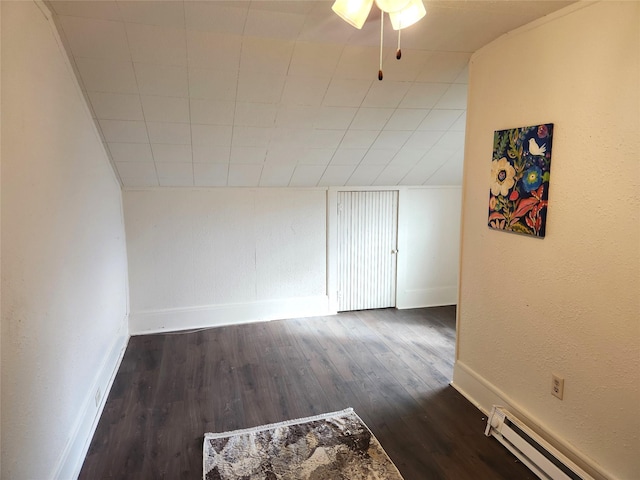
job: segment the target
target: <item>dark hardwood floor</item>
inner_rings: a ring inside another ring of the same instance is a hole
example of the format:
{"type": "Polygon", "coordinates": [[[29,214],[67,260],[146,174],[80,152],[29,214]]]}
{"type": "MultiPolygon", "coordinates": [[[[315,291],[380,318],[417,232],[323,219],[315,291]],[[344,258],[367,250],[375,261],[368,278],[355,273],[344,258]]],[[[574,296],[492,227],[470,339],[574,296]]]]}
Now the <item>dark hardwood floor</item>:
{"type": "Polygon", "coordinates": [[[202,479],[202,442],[204,433],[227,431],[353,407],[375,435],[406,479],[535,479],[534,475],[493,438],[484,437],[485,416],[448,384],[452,376],[455,344],[455,306],[408,310],[387,309],[344,313],[335,316],[295,319],[216,328],[192,332],[131,337],[80,474],[80,479],[202,479]]]}

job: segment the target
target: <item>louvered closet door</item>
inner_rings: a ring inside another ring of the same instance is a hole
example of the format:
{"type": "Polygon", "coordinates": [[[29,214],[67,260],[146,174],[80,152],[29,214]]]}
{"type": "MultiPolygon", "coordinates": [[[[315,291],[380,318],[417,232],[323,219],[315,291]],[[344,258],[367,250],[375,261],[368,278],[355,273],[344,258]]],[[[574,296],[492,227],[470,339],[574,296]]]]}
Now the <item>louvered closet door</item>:
{"type": "Polygon", "coordinates": [[[337,227],[338,245],[338,311],[344,311],[391,307],[395,306],[396,288],[397,214],[398,191],[376,191],[374,192],[338,192],[338,223],[337,227]]]}

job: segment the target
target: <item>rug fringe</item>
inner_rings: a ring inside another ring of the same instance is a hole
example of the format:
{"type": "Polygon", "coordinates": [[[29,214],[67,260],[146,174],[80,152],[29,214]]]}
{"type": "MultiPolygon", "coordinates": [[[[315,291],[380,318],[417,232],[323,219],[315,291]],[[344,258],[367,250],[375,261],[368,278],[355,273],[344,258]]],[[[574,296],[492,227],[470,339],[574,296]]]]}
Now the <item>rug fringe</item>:
{"type": "Polygon", "coordinates": [[[346,415],[354,412],[353,408],[350,407],[343,410],[321,414],[313,416],[295,419],[269,424],[231,431],[218,433],[211,433],[209,432],[204,434],[204,439],[213,439],[235,435],[250,433],[254,433],[278,427],[287,426],[319,420],[346,415]]]}

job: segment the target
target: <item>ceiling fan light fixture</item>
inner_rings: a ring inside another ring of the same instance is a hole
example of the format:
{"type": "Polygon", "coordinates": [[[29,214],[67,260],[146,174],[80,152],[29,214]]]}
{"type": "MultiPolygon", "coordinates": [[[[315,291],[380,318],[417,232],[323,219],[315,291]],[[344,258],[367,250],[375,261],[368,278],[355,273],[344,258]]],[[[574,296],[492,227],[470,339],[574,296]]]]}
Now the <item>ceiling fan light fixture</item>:
{"type": "Polygon", "coordinates": [[[375,0],[376,5],[383,11],[389,13],[399,11],[405,8],[410,2],[410,0],[375,0]]]}
{"type": "Polygon", "coordinates": [[[402,10],[388,13],[394,30],[398,30],[409,27],[417,22],[427,14],[422,0],[410,0],[402,10]]]}
{"type": "Polygon", "coordinates": [[[346,22],[358,29],[362,28],[370,12],[374,0],[336,0],[332,7],[333,11],[346,22]]]}

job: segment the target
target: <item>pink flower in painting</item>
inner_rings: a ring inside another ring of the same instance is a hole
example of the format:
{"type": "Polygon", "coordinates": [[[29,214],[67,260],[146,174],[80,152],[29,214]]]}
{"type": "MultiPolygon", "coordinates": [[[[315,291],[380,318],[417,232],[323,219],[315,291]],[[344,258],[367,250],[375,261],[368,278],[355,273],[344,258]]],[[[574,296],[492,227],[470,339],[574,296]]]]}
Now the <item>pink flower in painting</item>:
{"type": "Polygon", "coordinates": [[[517,190],[513,190],[511,194],[509,196],[509,200],[514,201],[518,199],[519,198],[519,194],[517,190]]]}
{"type": "Polygon", "coordinates": [[[493,220],[490,222],[490,226],[495,229],[502,229],[504,230],[506,225],[506,221],[505,220],[501,220],[495,219],[497,220],[493,220]]]}
{"type": "Polygon", "coordinates": [[[546,125],[540,125],[537,130],[537,134],[539,138],[544,138],[548,136],[548,129],[546,125]]]}

